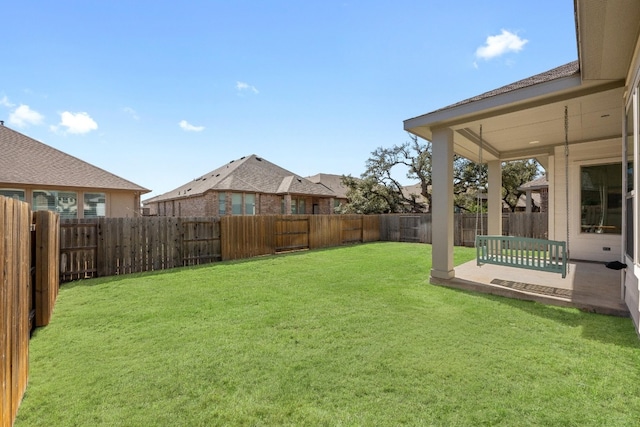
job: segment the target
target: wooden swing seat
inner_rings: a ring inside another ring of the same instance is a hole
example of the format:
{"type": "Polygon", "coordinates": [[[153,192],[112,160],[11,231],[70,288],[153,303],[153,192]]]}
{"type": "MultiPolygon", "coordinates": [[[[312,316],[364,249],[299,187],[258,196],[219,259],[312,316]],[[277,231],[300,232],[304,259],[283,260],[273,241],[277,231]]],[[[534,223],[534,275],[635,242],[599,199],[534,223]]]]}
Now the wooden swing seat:
{"type": "Polygon", "coordinates": [[[566,243],[562,241],[508,236],[488,236],[480,235],[476,237],[477,265],[490,264],[557,273],[562,274],[562,278],[566,278],[567,264],[567,258],[566,243]]]}

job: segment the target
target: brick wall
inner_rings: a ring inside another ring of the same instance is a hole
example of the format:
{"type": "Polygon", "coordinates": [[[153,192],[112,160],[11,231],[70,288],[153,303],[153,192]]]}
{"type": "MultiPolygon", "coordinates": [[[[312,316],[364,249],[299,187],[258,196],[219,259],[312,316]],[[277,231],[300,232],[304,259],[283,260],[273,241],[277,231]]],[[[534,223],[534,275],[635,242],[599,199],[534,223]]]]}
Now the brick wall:
{"type": "MultiPolygon", "coordinates": [[[[149,207],[149,215],[168,216],[219,216],[219,192],[209,191],[203,195],[183,198],[146,204],[145,207],[149,207]]],[[[271,215],[282,214],[282,201],[284,196],[286,208],[286,212],[290,212],[291,202],[292,196],[285,196],[269,194],[255,194],[256,206],[256,214],[261,215],[271,215]]],[[[304,200],[305,208],[305,212],[298,213],[313,214],[314,205],[318,206],[318,214],[332,214],[334,199],[330,198],[309,197],[293,196],[297,201],[304,200]]],[[[226,210],[226,214],[230,215],[232,211],[232,194],[235,192],[225,192],[226,198],[225,202],[226,210]]],[[[243,214],[246,205],[243,202],[243,214]]]]}

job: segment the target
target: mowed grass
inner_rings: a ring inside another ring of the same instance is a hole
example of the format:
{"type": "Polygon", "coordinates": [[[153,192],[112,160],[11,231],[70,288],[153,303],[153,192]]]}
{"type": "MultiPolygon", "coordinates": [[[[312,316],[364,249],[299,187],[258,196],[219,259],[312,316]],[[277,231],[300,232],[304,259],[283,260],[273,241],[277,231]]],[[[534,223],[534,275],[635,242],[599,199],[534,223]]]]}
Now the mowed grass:
{"type": "MultiPolygon", "coordinates": [[[[631,320],[436,287],[428,284],[431,255],[429,244],[375,243],[144,274],[83,281],[62,286],[51,324],[38,330],[31,342],[29,386],[15,426],[333,426],[462,425],[637,426],[640,410],[640,344],[631,320]]],[[[472,249],[455,248],[457,264],[475,257],[472,249]]]]}

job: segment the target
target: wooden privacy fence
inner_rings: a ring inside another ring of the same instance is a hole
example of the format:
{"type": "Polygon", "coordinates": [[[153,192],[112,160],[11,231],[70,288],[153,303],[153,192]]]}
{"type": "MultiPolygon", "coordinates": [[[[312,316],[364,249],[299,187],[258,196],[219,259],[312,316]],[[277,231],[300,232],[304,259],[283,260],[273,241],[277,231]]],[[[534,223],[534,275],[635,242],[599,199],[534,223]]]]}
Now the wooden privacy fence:
{"type": "Polygon", "coordinates": [[[0,427],[8,427],[12,425],[27,385],[28,371],[28,344],[31,331],[36,326],[44,326],[49,323],[58,292],[58,237],[59,216],[52,212],[37,212],[32,215],[28,204],[11,198],[0,197],[0,427]]]}
{"type": "Polygon", "coordinates": [[[102,218],[90,220],[63,220],[60,225],[60,277],[63,282],[80,279],[159,270],[210,262],[221,259],[219,219],[212,218],[169,217],[140,217],[136,218],[102,218]]]}
{"type": "MultiPolygon", "coordinates": [[[[431,214],[394,214],[390,215],[288,215],[203,217],[185,217],[102,218],[91,220],[63,220],[60,226],[60,275],[61,281],[165,269],[224,260],[240,259],[289,251],[330,247],[356,242],[393,241],[432,243],[431,214]]],[[[503,215],[503,234],[511,234],[523,237],[546,238],[547,213],[508,213],[503,215]]],[[[479,217],[474,214],[456,214],[454,224],[454,244],[458,246],[474,246],[476,232],[486,234],[487,222],[486,214],[479,217]]]]}
{"type": "Polygon", "coordinates": [[[411,242],[422,243],[431,243],[432,239],[431,214],[389,214],[380,217],[380,240],[385,241],[411,242]]]}
{"type": "MultiPolygon", "coordinates": [[[[357,242],[394,241],[432,243],[431,214],[394,214],[390,215],[291,215],[207,217],[203,218],[182,217],[103,218],[91,220],[63,220],[60,226],[60,277],[62,281],[156,270],[206,263],[222,260],[240,259],[295,250],[323,248],[357,242]]],[[[505,213],[503,217],[503,233],[524,237],[547,238],[547,213],[505,213]]],[[[456,214],[454,224],[454,244],[458,246],[474,246],[476,233],[486,235],[487,223],[486,213],[479,217],[474,214],[456,214]]]]}
{"type": "MultiPolygon", "coordinates": [[[[393,214],[380,216],[380,240],[387,241],[393,241],[427,243],[432,243],[432,227],[431,214],[393,214]]],[[[532,213],[528,214],[517,212],[515,213],[502,213],[502,234],[521,237],[528,237],[542,239],[547,239],[548,219],[547,213],[532,213]]],[[[487,235],[487,214],[478,215],[474,214],[454,214],[454,245],[473,247],[475,243],[476,234],[487,235]]]]}
{"type": "Polygon", "coordinates": [[[226,260],[247,258],[255,256],[273,254],[292,250],[315,249],[359,242],[369,242],[379,240],[379,216],[349,215],[276,215],[272,216],[226,216],[221,219],[222,253],[222,259],[226,260]]]}
{"type": "Polygon", "coordinates": [[[31,295],[30,288],[30,236],[31,214],[28,204],[12,199],[0,197],[0,346],[0,407],[2,427],[12,426],[20,403],[27,386],[28,364],[29,317],[31,295]]]}
{"type": "Polygon", "coordinates": [[[60,218],[58,214],[47,211],[38,211],[33,213],[34,230],[32,232],[32,256],[31,260],[32,272],[32,279],[34,286],[33,303],[35,327],[45,326],[49,324],[58,295],[59,287],[59,234],[60,218]]]}
{"type": "Polygon", "coordinates": [[[321,248],[356,242],[378,241],[380,235],[379,216],[347,215],[277,215],[273,216],[234,216],[197,218],[180,217],[103,218],[91,220],[63,220],[60,225],[60,277],[63,282],[80,279],[138,272],[160,270],[224,260],[239,259],[294,250],[321,248]]]}

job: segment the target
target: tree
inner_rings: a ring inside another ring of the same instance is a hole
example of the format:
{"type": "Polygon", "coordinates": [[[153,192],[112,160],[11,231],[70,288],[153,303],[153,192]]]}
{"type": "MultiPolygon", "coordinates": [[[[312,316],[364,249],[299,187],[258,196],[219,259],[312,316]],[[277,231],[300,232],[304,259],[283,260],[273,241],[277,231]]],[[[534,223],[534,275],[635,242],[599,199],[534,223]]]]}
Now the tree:
{"type": "Polygon", "coordinates": [[[427,205],[431,206],[431,195],[430,191],[432,183],[431,166],[431,142],[422,140],[414,135],[409,135],[410,140],[400,145],[396,145],[390,148],[384,148],[380,147],[371,153],[371,157],[366,162],[366,169],[362,176],[365,180],[370,179],[387,188],[390,193],[394,194],[394,200],[400,203],[404,207],[394,206],[395,211],[422,212],[427,211],[427,207],[418,201],[416,195],[405,195],[401,183],[393,177],[392,170],[397,166],[403,166],[407,168],[406,178],[419,180],[420,186],[420,193],[427,201],[427,205]]]}
{"type": "Polygon", "coordinates": [[[359,179],[349,176],[342,176],[342,183],[348,188],[347,193],[348,203],[342,205],[335,209],[336,213],[343,213],[372,214],[401,212],[402,203],[397,196],[397,194],[388,187],[380,183],[373,177],[367,177],[363,179],[359,179]]]}
{"type": "Polygon", "coordinates": [[[513,213],[515,211],[519,198],[526,192],[519,190],[522,185],[536,178],[538,174],[539,165],[537,161],[532,159],[528,160],[521,160],[502,163],[502,199],[510,208],[513,213]]]}
{"type": "Polygon", "coordinates": [[[485,164],[479,165],[465,158],[456,155],[454,158],[454,209],[459,212],[470,212],[485,211],[484,204],[478,204],[478,191],[485,189],[488,181],[487,168],[485,164]]]}
{"type": "MultiPolygon", "coordinates": [[[[350,202],[336,210],[341,213],[389,213],[430,211],[432,207],[432,143],[410,134],[410,141],[388,148],[378,147],[366,161],[366,169],[359,180],[350,176],[343,176],[343,184],[349,188],[347,195],[350,202]],[[426,204],[420,203],[417,195],[405,193],[401,184],[394,176],[396,166],[406,166],[406,177],[418,181],[420,185],[420,196],[427,200],[426,204]]],[[[486,211],[485,203],[478,203],[478,191],[486,192],[488,177],[488,169],[486,164],[479,165],[468,159],[455,155],[454,160],[454,201],[455,211],[468,212],[486,211]]],[[[514,211],[523,192],[518,190],[521,185],[535,178],[538,170],[538,163],[534,160],[503,162],[502,175],[503,186],[502,193],[504,202],[514,211]]]]}

